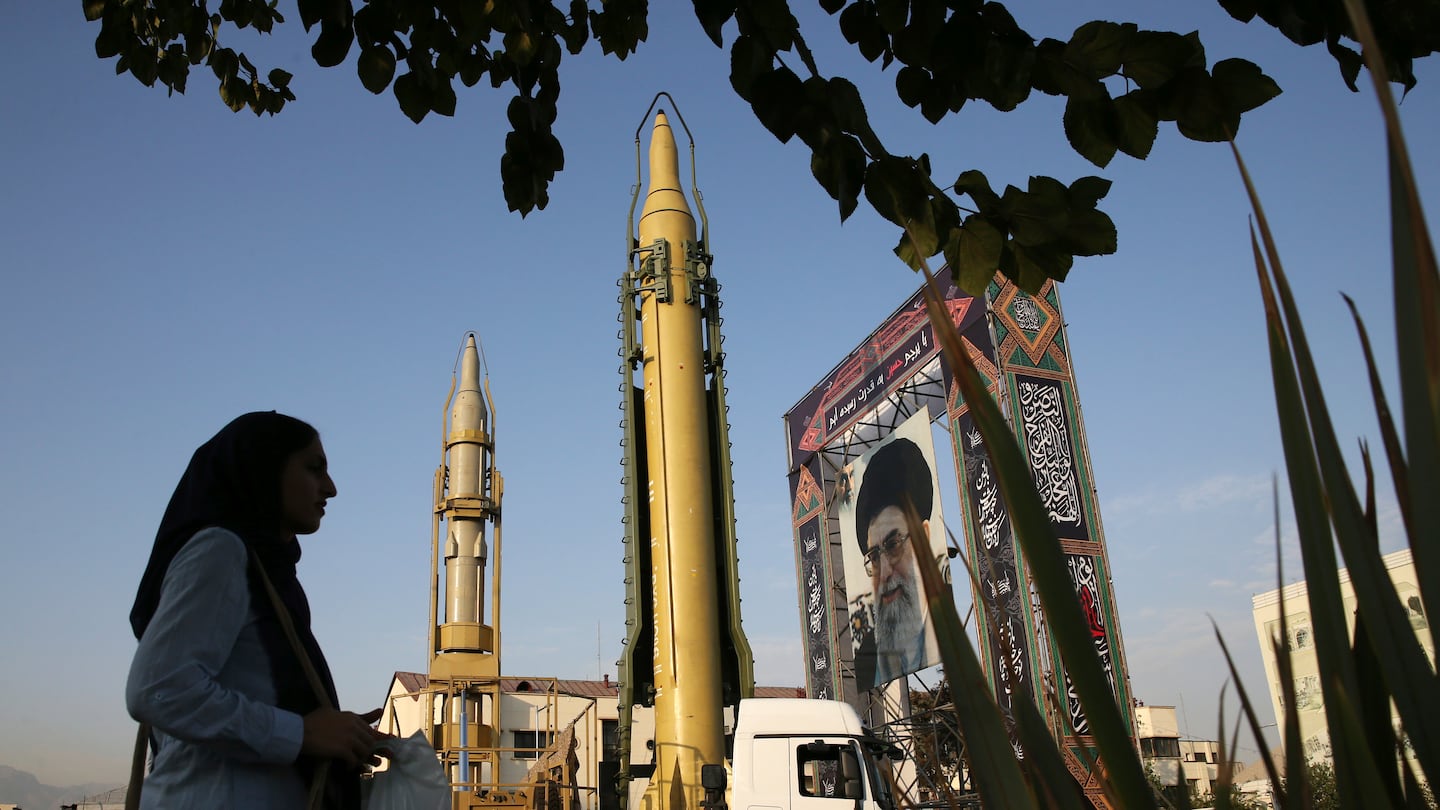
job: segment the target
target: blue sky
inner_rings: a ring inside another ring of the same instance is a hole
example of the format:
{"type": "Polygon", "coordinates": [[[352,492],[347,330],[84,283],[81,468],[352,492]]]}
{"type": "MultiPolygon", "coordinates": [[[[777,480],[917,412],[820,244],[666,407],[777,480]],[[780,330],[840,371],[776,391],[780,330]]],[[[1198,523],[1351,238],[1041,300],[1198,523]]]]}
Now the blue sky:
{"type": "MultiPolygon", "coordinates": [[[[430,491],[450,370],[465,330],[481,334],[495,397],[497,458],[505,480],[502,668],[509,674],[586,678],[613,673],[623,626],[616,311],[637,126],[654,93],[669,90],[694,134],[724,309],[744,615],[762,683],[803,682],[781,414],[914,289],[919,280],[891,255],[895,230],[862,207],[846,224],[810,175],[804,146],[777,144],[728,86],[728,56],[705,40],[685,3],[653,3],[650,41],[624,63],[592,53],[565,61],[558,133],[567,154],[548,209],[524,219],[506,212],[497,175],[508,95],[483,87],[461,93],[456,117],[410,124],[390,96],[371,97],[347,67],[316,69],[298,24],[259,46],[257,63],[291,69],[298,100],[275,119],[228,112],[201,70],[184,97],[144,88],[93,57],[94,33],[75,2],[46,2],[16,10],[0,35],[0,380],[0,590],[7,606],[0,627],[0,761],[54,784],[123,780],[133,726],[123,708],[123,682],[134,643],[125,619],[162,509],[192,449],[238,412],[274,408],[309,419],[322,431],[339,491],[322,531],[306,541],[302,573],[344,705],[360,710],[379,704],[394,670],[424,669],[430,491]]],[[[1062,293],[1134,693],[1151,704],[1178,704],[1187,731],[1211,738],[1224,668],[1208,623],[1213,616],[1240,657],[1250,690],[1264,694],[1249,597],[1274,586],[1270,478],[1282,468],[1242,191],[1229,150],[1163,130],[1149,160],[1090,167],[1064,143],[1058,101],[1040,96],[1004,116],[976,105],[937,128],[893,100],[892,79],[844,51],[834,20],[805,6],[803,22],[825,71],[858,81],[879,134],[896,153],[929,152],[939,180],[979,167],[998,188],[1043,173],[1068,181],[1092,173],[1116,181],[1103,205],[1120,229],[1117,255],[1078,262],[1062,293]]],[[[1032,35],[1065,38],[1082,21],[1102,17],[1203,34],[1211,61],[1238,55],[1259,63],[1286,92],[1246,118],[1238,139],[1269,208],[1344,433],[1376,437],[1356,341],[1338,291],[1355,297],[1394,379],[1381,132],[1373,97],[1348,93],[1324,50],[1295,48],[1269,27],[1234,23],[1214,4],[1016,2],[1011,9],[1032,35]]],[[[1420,65],[1420,85],[1402,107],[1423,194],[1440,186],[1436,66],[1420,65]]]]}

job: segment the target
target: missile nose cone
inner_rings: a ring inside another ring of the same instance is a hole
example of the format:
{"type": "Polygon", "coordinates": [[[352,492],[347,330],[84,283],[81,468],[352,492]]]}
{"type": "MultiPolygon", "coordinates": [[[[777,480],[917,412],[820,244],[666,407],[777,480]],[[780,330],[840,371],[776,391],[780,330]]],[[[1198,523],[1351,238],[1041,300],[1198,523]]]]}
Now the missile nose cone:
{"type": "Polygon", "coordinates": [[[462,353],[461,372],[461,380],[459,390],[464,391],[479,391],[479,358],[477,345],[473,334],[468,336],[462,353]]]}
{"type": "Polygon", "coordinates": [[[460,366],[460,380],[454,400],[454,407],[452,414],[457,426],[466,429],[484,429],[488,427],[489,408],[480,380],[480,358],[477,344],[474,334],[468,334],[462,352],[460,366]]]}
{"type": "Polygon", "coordinates": [[[640,229],[645,230],[647,217],[664,212],[672,212],[682,215],[690,220],[690,228],[693,232],[693,215],[681,187],[678,151],[673,131],[663,110],[656,114],[649,151],[649,182],[646,200],[640,220],[640,229]]]}

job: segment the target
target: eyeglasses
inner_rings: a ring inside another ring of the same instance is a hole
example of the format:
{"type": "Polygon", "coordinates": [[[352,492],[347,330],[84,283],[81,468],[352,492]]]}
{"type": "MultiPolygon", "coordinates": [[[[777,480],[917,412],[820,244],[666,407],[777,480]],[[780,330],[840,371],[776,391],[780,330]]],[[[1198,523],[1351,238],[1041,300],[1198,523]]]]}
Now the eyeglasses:
{"type": "Polygon", "coordinates": [[[907,546],[910,534],[893,531],[885,536],[877,545],[871,547],[864,552],[864,565],[866,573],[873,576],[878,568],[879,558],[882,553],[893,565],[902,555],[903,551],[907,546]]]}

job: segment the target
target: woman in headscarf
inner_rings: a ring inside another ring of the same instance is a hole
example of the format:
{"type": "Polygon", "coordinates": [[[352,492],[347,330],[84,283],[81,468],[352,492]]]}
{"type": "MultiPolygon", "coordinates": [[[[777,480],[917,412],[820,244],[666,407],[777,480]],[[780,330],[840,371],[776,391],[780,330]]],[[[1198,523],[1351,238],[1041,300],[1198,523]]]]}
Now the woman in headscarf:
{"type": "Polygon", "coordinates": [[[310,609],[295,569],[302,552],[296,536],[318,531],[327,500],[337,495],[317,431],[303,421],[273,412],[254,412],[238,417],[196,450],[165,511],[129,618],[139,644],[128,678],[126,696],[130,715],[151,725],[152,767],[143,787],[143,808],[263,808],[281,810],[305,808],[313,795],[326,810],[354,810],[359,807],[359,765],[371,760],[380,733],[370,727],[381,710],[362,715],[340,711],[330,671],[310,628],[310,609]],[[260,574],[262,569],[277,592],[316,677],[309,678],[260,574]]]}

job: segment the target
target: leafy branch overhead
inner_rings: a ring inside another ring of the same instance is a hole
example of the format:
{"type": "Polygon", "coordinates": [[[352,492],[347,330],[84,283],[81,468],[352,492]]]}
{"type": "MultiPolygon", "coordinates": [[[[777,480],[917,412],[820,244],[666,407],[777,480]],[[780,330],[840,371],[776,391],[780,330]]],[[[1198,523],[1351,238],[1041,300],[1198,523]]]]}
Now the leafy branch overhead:
{"type": "MultiPolygon", "coordinates": [[[[893,72],[897,97],[934,123],[976,100],[1006,112],[1037,92],[1066,98],[1063,129],[1073,149],[1100,168],[1119,152],[1143,160],[1164,122],[1172,122],[1184,137],[1219,142],[1236,133],[1242,115],[1281,92],[1252,62],[1230,58],[1209,65],[1198,35],[1142,30],[1134,23],[1090,22],[1064,40],[1032,38],[1001,3],[969,0],[819,0],[820,8],[838,18],[840,32],[867,60],[893,72]]],[[[863,197],[880,215],[912,233],[895,249],[910,265],[941,252],[966,289],[981,290],[996,267],[1031,291],[1048,278],[1063,280],[1076,257],[1115,252],[1115,226],[1098,205],[1110,183],[1090,176],[1067,183],[1041,176],[995,194],[987,177],[970,169],[943,188],[931,175],[928,156],[900,156],[887,149],[873,128],[854,83],[822,74],[786,0],[692,0],[697,18],[708,39],[721,48],[733,20],[730,82],[762,124],[784,143],[797,136],[810,150],[813,175],[848,219],[863,197]]],[[[314,36],[311,55],[320,66],[338,66],[352,57],[361,85],[377,95],[390,87],[403,114],[418,123],[431,113],[453,115],[457,102],[456,83],[513,89],[500,177],[507,205],[522,216],[548,205],[548,186],[564,165],[564,149],[554,134],[562,57],[581,53],[593,38],[603,53],[624,60],[649,36],[647,0],[604,0],[596,10],[580,0],[563,5],[543,0],[314,0],[296,0],[300,22],[314,36]]],[[[215,75],[221,99],[230,109],[275,114],[296,97],[285,69],[260,70],[246,55],[221,45],[228,26],[266,33],[285,21],[274,0],[222,0],[213,12],[207,0],[82,0],[87,19],[100,22],[95,52],[144,84],[184,93],[191,67],[203,65],[215,75]]],[[[1326,41],[1352,87],[1355,73],[1339,39],[1350,32],[1324,17],[1286,13],[1312,4],[1304,0],[1220,0],[1229,13],[1245,21],[1258,14],[1298,42],[1326,41]]],[[[1440,25],[1419,32],[1396,26],[1407,47],[1391,51],[1420,57],[1434,51],[1440,25]]],[[[1426,0],[1386,2],[1421,21],[1426,0]]]]}

